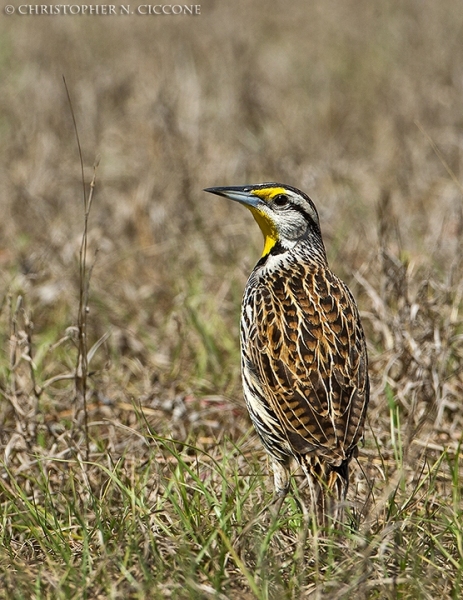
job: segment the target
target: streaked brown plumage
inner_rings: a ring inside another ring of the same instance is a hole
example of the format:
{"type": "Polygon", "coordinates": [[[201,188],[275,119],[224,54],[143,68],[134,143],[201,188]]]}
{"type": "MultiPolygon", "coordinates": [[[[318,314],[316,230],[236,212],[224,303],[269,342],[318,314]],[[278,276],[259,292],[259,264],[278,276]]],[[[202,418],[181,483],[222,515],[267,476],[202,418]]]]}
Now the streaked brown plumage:
{"type": "Polygon", "coordinates": [[[317,211],[309,197],[293,187],[274,183],[240,187],[214,188],[206,190],[245,204],[252,212],[264,235],[264,252],[249,278],[243,298],[241,324],[242,373],[244,395],[251,419],[272,461],[276,493],[285,496],[290,484],[290,462],[295,459],[307,476],[311,495],[311,510],[322,524],[327,514],[339,520],[349,480],[348,465],[362,436],[369,395],[368,363],[365,340],[355,301],[345,284],[329,270],[321,234],[317,211]]]}

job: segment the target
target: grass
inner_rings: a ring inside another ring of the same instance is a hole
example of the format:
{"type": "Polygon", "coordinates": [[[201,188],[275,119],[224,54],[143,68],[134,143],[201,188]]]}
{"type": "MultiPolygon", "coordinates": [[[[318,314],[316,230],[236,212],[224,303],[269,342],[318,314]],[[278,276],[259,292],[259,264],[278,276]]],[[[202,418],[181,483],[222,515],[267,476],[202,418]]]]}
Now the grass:
{"type": "Polygon", "coordinates": [[[228,599],[461,598],[463,584],[462,453],[463,293],[461,181],[461,10],[457,0],[411,2],[351,0],[310,4],[297,0],[290,10],[277,4],[270,13],[261,2],[204,5],[200,17],[139,18],[7,17],[1,22],[0,175],[0,598],[195,598],[228,599]],[[261,234],[245,210],[202,193],[203,187],[277,180],[301,187],[317,202],[331,266],[349,285],[357,298],[368,340],[372,393],[364,445],[353,468],[348,507],[357,526],[318,535],[306,530],[299,504],[305,492],[298,473],[278,518],[267,508],[273,497],[267,459],[251,427],[242,399],[239,369],[239,309],[242,290],[261,249],[261,234]],[[87,201],[83,207],[81,168],[63,75],[69,89],[80,139],[87,201]],[[88,199],[97,155],[99,159],[90,213],[88,199]]]}

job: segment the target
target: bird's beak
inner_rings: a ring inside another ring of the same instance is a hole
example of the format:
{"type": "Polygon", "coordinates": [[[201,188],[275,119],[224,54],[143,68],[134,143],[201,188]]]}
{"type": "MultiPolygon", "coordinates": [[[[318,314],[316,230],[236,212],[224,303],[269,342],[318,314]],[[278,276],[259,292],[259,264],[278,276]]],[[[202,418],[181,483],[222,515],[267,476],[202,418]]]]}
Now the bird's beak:
{"type": "Polygon", "coordinates": [[[233,186],[231,187],[214,187],[205,189],[204,191],[222,196],[245,205],[250,208],[255,208],[263,202],[260,198],[252,193],[249,187],[245,186],[233,186]]]}

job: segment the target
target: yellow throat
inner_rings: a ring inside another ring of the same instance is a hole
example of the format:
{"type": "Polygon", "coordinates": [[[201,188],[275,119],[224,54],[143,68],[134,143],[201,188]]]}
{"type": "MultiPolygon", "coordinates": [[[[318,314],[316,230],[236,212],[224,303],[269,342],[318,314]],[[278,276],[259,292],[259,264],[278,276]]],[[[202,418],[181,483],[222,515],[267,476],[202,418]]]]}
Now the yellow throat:
{"type": "Polygon", "coordinates": [[[267,214],[262,212],[258,209],[253,207],[249,207],[252,213],[255,220],[259,226],[261,230],[264,237],[264,246],[261,258],[268,255],[279,239],[278,233],[273,221],[269,218],[267,214]]]}

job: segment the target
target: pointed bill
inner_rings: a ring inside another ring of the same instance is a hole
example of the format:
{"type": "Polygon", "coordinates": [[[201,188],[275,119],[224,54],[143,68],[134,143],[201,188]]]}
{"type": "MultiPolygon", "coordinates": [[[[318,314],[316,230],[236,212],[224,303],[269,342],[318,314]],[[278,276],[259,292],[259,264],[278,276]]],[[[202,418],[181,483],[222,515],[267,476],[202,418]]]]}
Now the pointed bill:
{"type": "Polygon", "coordinates": [[[204,191],[222,196],[250,207],[256,207],[263,201],[251,192],[249,186],[231,186],[229,187],[218,187],[206,188],[204,191]]]}

